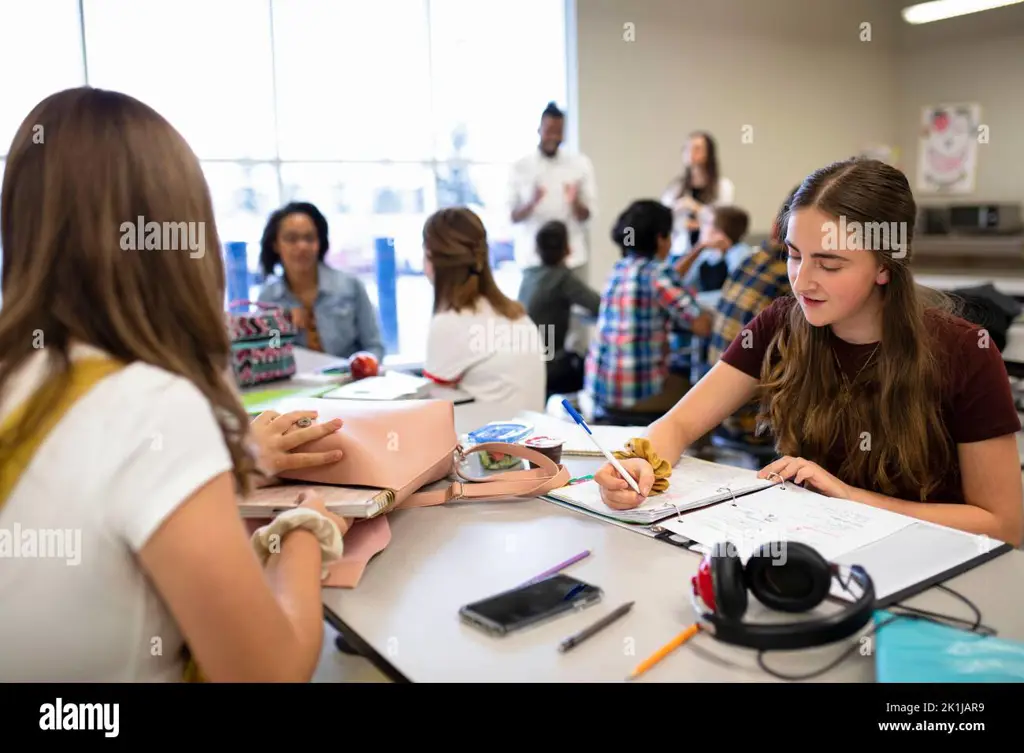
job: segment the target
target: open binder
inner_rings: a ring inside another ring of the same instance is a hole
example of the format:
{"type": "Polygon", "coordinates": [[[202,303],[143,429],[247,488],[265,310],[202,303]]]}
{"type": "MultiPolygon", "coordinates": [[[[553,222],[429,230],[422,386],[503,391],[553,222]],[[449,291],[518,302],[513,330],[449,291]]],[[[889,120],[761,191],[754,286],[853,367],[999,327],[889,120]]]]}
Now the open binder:
{"type": "MultiPolygon", "coordinates": [[[[828,497],[788,482],[758,480],[756,472],[685,457],[674,467],[668,491],[654,496],[634,510],[620,511],[607,507],[601,499],[598,486],[593,480],[549,492],[547,498],[565,507],[612,522],[697,553],[707,552],[728,542],[744,562],[756,548],[775,542],[803,542],[842,568],[860,564],[874,580],[877,608],[890,606],[1012,550],[1009,544],[856,502],[828,497]]],[[[846,602],[854,597],[835,582],[830,596],[846,602]]]]}
{"type": "Polygon", "coordinates": [[[759,479],[754,471],[714,463],[685,455],[673,469],[670,487],[663,493],[652,496],[636,508],[629,510],[615,510],[607,506],[601,498],[599,486],[593,480],[571,485],[549,492],[548,497],[593,514],[627,523],[646,525],[675,516],[685,512],[755,492],[776,485],[777,481],[759,479]]]}

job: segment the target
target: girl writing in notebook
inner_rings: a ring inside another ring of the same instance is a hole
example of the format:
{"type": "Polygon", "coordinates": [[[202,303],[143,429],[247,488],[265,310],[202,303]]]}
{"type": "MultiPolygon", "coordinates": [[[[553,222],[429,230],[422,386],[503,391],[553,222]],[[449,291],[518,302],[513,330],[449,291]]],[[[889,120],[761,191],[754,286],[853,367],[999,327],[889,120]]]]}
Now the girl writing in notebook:
{"type": "MultiPolygon", "coordinates": [[[[776,300],[741,331],[715,365],[647,434],[659,456],[675,463],[686,448],[750,400],[760,399],[760,423],[771,431],[781,458],[761,470],[760,477],[793,482],[828,496],[847,499],[1018,545],[1022,543],[1022,488],[1015,434],[1021,428],[1001,354],[984,330],[954,315],[950,300],[914,284],[910,265],[916,205],[904,173],[882,162],[858,158],[832,164],[809,175],[795,194],[782,223],[792,294],[776,300]]],[[[594,475],[608,506],[628,510],[643,501],[608,464],[594,475]]],[[[645,493],[654,481],[650,464],[642,459],[622,461],[645,493]]]]}
{"type": "Polygon", "coordinates": [[[17,131],[6,161],[0,210],[3,309],[0,313],[0,538],[15,536],[23,558],[2,560],[0,583],[0,677],[14,682],[175,682],[185,678],[186,650],[202,676],[211,681],[309,681],[318,661],[322,639],[321,566],[339,553],[347,522],[328,514],[314,497],[270,524],[277,538],[251,541],[239,513],[236,493],[250,487],[258,465],[271,474],[287,467],[330,462],[338,458],[289,451],[339,428],[331,423],[303,427],[302,415],[266,413],[251,425],[230,381],[230,345],[224,319],[225,276],[210,195],[198,160],[177,131],[148,106],[118,93],[82,87],[54,94],[37,105],[17,131]],[[180,245],[184,237],[203,240],[195,249],[180,245]],[[193,233],[179,232],[186,223],[195,223],[193,233]]]}

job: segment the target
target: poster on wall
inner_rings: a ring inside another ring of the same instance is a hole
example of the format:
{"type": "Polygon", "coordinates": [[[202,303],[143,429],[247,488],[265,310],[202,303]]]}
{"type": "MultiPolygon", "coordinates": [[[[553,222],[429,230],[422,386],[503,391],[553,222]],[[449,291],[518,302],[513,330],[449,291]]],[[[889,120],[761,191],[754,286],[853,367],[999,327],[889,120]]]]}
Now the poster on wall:
{"type": "Polygon", "coordinates": [[[975,190],[975,182],[981,113],[980,105],[974,103],[928,106],[923,108],[917,168],[917,191],[936,194],[969,194],[975,190]]]}

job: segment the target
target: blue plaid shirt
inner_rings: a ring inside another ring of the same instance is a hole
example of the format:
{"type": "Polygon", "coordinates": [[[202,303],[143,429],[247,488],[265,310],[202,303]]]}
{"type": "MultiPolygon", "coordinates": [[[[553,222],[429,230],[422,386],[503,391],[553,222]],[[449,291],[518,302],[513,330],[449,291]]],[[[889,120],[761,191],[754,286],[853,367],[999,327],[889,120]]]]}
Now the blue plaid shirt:
{"type": "Polygon", "coordinates": [[[693,289],[685,286],[672,265],[664,261],[630,256],[619,260],[612,270],[602,294],[597,324],[586,361],[584,388],[597,404],[612,408],[629,408],[639,401],[661,392],[668,370],[671,324],[687,329],[700,312],[693,289]]]}
{"type": "MultiPolygon", "coordinates": [[[[692,377],[694,383],[710,370],[746,325],[777,298],[791,294],[785,251],[785,247],[767,242],[741,263],[724,284],[714,316],[711,334],[707,341],[694,337],[696,356],[692,377]]],[[[763,438],[756,436],[757,403],[753,402],[740,409],[723,423],[721,428],[735,439],[750,443],[765,442],[763,438]]]]}

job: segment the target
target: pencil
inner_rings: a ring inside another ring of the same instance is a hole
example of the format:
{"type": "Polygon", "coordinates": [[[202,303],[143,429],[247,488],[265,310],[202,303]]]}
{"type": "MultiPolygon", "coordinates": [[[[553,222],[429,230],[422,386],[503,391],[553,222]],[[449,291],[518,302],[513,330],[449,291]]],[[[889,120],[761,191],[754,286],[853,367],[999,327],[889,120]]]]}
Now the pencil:
{"type": "Polygon", "coordinates": [[[530,585],[560,572],[573,564],[587,557],[591,554],[590,550],[586,550],[571,558],[539,574],[522,584],[522,586],[530,585]]]}
{"type": "Polygon", "coordinates": [[[695,635],[700,631],[700,624],[694,624],[682,632],[664,646],[635,668],[627,680],[633,680],[646,672],[695,635]]]}
{"type": "Polygon", "coordinates": [[[602,630],[629,612],[632,608],[635,602],[631,601],[622,605],[615,610],[599,620],[595,623],[576,634],[566,639],[560,644],[558,649],[561,653],[565,653],[602,630]]]}

